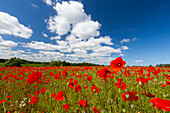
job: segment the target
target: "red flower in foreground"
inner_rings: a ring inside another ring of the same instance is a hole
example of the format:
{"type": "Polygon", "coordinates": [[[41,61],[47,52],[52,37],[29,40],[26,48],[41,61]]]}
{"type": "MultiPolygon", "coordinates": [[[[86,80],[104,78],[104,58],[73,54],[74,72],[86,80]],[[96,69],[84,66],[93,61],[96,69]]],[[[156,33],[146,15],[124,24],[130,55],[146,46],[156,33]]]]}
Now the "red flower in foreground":
{"type": "Polygon", "coordinates": [[[120,57],[119,57],[114,60],[110,62],[110,66],[111,70],[115,71],[116,72],[120,71],[122,67],[126,64],[126,61],[122,61],[124,60],[120,57]]]}
{"type": "Polygon", "coordinates": [[[33,96],[31,99],[31,100],[30,104],[33,105],[33,103],[36,104],[38,100],[38,97],[37,96],[33,96]]]}
{"type": "Polygon", "coordinates": [[[155,97],[155,95],[153,95],[149,92],[147,92],[147,95],[146,92],[142,92],[142,94],[146,95],[147,97],[155,97]]]}
{"type": "Polygon", "coordinates": [[[98,109],[95,107],[94,106],[93,111],[96,113],[100,113],[99,109],[98,109]]]}
{"type": "Polygon", "coordinates": [[[168,86],[170,86],[170,81],[165,81],[168,86]]]}
{"type": "Polygon", "coordinates": [[[164,100],[166,99],[162,100],[161,98],[152,98],[150,101],[151,104],[152,102],[153,106],[153,107],[157,107],[158,110],[162,110],[161,109],[165,111],[170,111],[170,100],[164,100]]]}
{"type": "Polygon", "coordinates": [[[11,98],[13,96],[11,95],[10,95],[5,98],[11,98]]]}
{"type": "Polygon", "coordinates": [[[80,106],[85,108],[88,107],[86,100],[80,100],[78,103],[80,106]]]}
{"type": "Polygon", "coordinates": [[[64,96],[62,91],[59,91],[57,96],[56,94],[55,97],[56,101],[60,101],[64,100],[64,96]]]}
{"type": "Polygon", "coordinates": [[[1,104],[4,102],[6,102],[6,100],[1,100],[0,103],[1,104]]]}
{"type": "Polygon", "coordinates": [[[75,88],[76,93],[80,91],[82,88],[80,85],[77,85],[75,88]]]}
{"type": "Polygon", "coordinates": [[[111,77],[112,72],[107,69],[109,68],[103,68],[105,69],[102,69],[96,73],[98,74],[99,72],[99,76],[102,78],[103,78],[104,81],[108,81],[108,79],[105,79],[111,77]]]}
{"type": "Polygon", "coordinates": [[[51,93],[51,98],[53,98],[56,94],[57,93],[53,93],[52,95],[51,93]]]}
{"type": "Polygon", "coordinates": [[[166,85],[161,83],[160,85],[163,87],[166,87],[166,85]]]}
{"type": "Polygon", "coordinates": [[[122,95],[121,95],[124,101],[128,101],[128,102],[133,100],[137,101],[138,100],[138,96],[134,96],[138,94],[137,93],[136,90],[134,94],[134,89],[132,92],[128,91],[126,93],[122,93],[122,95]]]}
{"type": "Polygon", "coordinates": [[[29,83],[27,84],[31,84],[38,80],[42,77],[42,72],[37,72],[39,71],[35,72],[31,73],[33,74],[29,74],[27,79],[25,80],[29,83]]]}
{"type": "Polygon", "coordinates": [[[67,113],[68,111],[68,110],[70,107],[70,105],[66,104],[64,104],[63,107],[64,110],[65,108],[67,113]]]}
{"type": "Polygon", "coordinates": [[[126,89],[127,86],[126,85],[123,81],[122,83],[122,79],[117,79],[117,83],[114,83],[114,85],[118,85],[116,86],[122,90],[126,89]]]}
{"type": "Polygon", "coordinates": [[[98,88],[97,88],[94,84],[91,89],[91,90],[93,93],[97,93],[101,90],[98,88]]]}

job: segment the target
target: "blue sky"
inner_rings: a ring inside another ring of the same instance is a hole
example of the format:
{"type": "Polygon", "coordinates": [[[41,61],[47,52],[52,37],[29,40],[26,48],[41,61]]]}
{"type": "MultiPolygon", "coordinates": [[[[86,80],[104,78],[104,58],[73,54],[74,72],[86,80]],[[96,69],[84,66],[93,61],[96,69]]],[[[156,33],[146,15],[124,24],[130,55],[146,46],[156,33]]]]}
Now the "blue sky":
{"type": "Polygon", "coordinates": [[[6,58],[17,57],[29,60],[38,61],[64,60],[70,62],[88,62],[108,65],[114,58],[121,56],[126,61],[128,65],[154,65],[162,63],[170,63],[170,21],[170,0],[143,0],[139,1],[135,0],[81,0],[77,1],[51,0],[19,0],[15,1],[11,0],[0,0],[0,58],[6,58]]]}

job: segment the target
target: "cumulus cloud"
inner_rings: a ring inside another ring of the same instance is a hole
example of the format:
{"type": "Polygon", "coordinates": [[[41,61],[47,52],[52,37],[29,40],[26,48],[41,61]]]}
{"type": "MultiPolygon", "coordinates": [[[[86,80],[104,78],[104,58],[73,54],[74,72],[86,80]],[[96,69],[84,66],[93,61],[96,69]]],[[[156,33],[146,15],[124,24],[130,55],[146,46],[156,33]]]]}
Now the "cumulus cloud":
{"type": "Polygon", "coordinates": [[[51,43],[47,43],[41,42],[33,41],[30,43],[24,44],[23,47],[28,47],[32,49],[45,50],[56,50],[57,48],[57,46],[55,45],[49,44],[51,43]]]}
{"type": "Polygon", "coordinates": [[[54,36],[56,37],[51,37],[50,40],[60,40],[61,38],[61,36],[54,36]]]}
{"type": "Polygon", "coordinates": [[[48,5],[52,5],[52,0],[43,0],[43,2],[44,2],[48,5]]]}
{"type": "Polygon", "coordinates": [[[29,27],[26,27],[22,24],[20,24],[17,18],[8,14],[9,13],[1,12],[0,13],[0,21],[1,19],[0,24],[0,34],[5,34],[17,36],[22,38],[26,38],[26,39],[30,38],[33,32],[29,27]]]}
{"type": "Polygon", "coordinates": [[[12,47],[15,47],[19,45],[15,42],[7,40],[4,40],[0,35],[0,50],[9,49],[12,47]]]}
{"type": "Polygon", "coordinates": [[[121,53],[121,49],[120,48],[116,49],[113,48],[108,46],[101,46],[103,47],[99,47],[98,49],[93,50],[94,52],[105,53],[121,53]]]}
{"type": "Polygon", "coordinates": [[[48,37],[48,35],[43,32],[42,31],[42,35],[45,37],[48,37]]]}
{"type": "Polygon", "coordinates": [[[77,23],[73,28],[72,33],[74,34],[81,39],[87,39],[92,36],[99,36],[100,34],[101,33],[97,30],[100,29],[100,25],[101,26],[96,20],[96,22],[89,20],[86,21],[77,23]]]}
{"type": "Polygon", "coordinates": [[[126,46],[121,46],[122,50],[127,50],[130,49],[126,46]]]}
{"type": "Polygon", "coordinates": [[[124,39],[119,42],[121,43],[126,43],[130,42],[130,39],[124,39]]]}
{"type": "Polygon", "coordinates": [[[74,1],[66,2],[64,1],[61,3],[58,2],[53,8],[56,10],[57,14],[58,15],[52,16],[47,20],[46,21],[48,25],[47,27],[50,31],[59,35],[63,35],[67,34],[70,30],[71,26],[71,24],[73,24],[86,20],[88,18],[84,11],[83,6],[81,3],[74,1]]]}
{"type": "Polygon", "coordinates": [[[139,63],[145,62],[142,60],[137,60],[134,62],[139,63]]]}

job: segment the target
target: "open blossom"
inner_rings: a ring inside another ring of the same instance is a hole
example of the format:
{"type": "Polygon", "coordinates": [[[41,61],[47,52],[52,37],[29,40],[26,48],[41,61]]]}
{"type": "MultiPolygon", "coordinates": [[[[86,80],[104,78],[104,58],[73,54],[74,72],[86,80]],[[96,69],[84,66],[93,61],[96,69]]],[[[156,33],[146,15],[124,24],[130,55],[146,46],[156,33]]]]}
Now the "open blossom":
{"type": "Polygon", "coordinates": [[[80,100],[78,103],[80,106],[85,108],[88,107],[86,100],[80,100]]]}
{"type": "Polygon", "coordinates": [[[117,83],[114,83],[114,85],[115,85],[122,90],[126,89],[127,86],[126,85],[122,80],[123,79],[117,79],[117,83]]]}
{"type": "Polygon", "coordinates": [[[124,60],[120,57],[119,57],[114,60],[110,62],[110,66],[111,70],[115,71],[116,72],[120,71],[122,67],[126,64],[126,61],[122,61],[124,60]]]}
{"type": "Polygon", "coordinates": [[[93,111],[96,113],[100,113],[99,109],[98,109],[95,107],[94,106],[93,111]]]}
{"type": "Polygon", "coordinates": [[[33,103],[36,104],[38,100],[38,97],[37,96],[33,96],[31,99],[31,100],[30,104],[33,105],[33,103]]]}
{"type": "Polygon", "coordinates": [[[158,110],[170,111],[170,100],[168,100],[164,99],[164,100],[160,98],[155,97],[157,98],[152,98],[150,101],[151,104],[152,102],[153,107],[157,107],[158,110]]]}
{"type": "Polygon", "coordinates": [[[65,108],[67,113],[68,111],[68,110],[71,106],[67,104],[64,104],[63,107],[64,110],[65,108]]]}
{"type": "Polygon", "coordinates": [[[56,94],[55,97],[56,101],[60,101],[64,100],[64,95],[62,91],[59,91],[57,96],[56,94]]]}
{"type": "Polygon", "coordinates": [[[33,73],[29,74],[27,79],[25,80],[29,83],[27,84],[31,84],[38,80],[42,77],[42,72],[35,71],[37,72],[31,72],[33,73]]]}
{"type": "Polygon", "coordinates": [[[137,94],[136,90],[134,94],[134,89],[132,92],[128,91],[126,93],[122,93],[122,95],[121,95],[123,99],[123,100],[128,102],[133,100],[137,101],[138,100],[138,96],[136,96],[137,94]]]}
{"type": "Polygon", "coordinates": [[[91,89],[91,90],[93,93],[97,93],[101,90],[98,88],[97,88],[94,84],[91,89]]]}

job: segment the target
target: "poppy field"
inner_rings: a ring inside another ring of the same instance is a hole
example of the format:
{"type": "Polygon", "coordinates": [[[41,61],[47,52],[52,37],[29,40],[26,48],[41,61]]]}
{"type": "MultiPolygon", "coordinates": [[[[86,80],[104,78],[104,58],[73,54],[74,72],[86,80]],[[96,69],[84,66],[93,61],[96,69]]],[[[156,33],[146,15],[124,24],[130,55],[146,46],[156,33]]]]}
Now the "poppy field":
{"type": "Polygon", "coordinates": [[[170,110],[170,68],[166,67],[136,67],[138,66],[130,67],[123,67],[127,63],[119,57],[111,62],[109,66],[85,66],[41,67],[0,67],[0,113],[63,113],[67,112],[72,113],[168,113],[170,110]]]}

